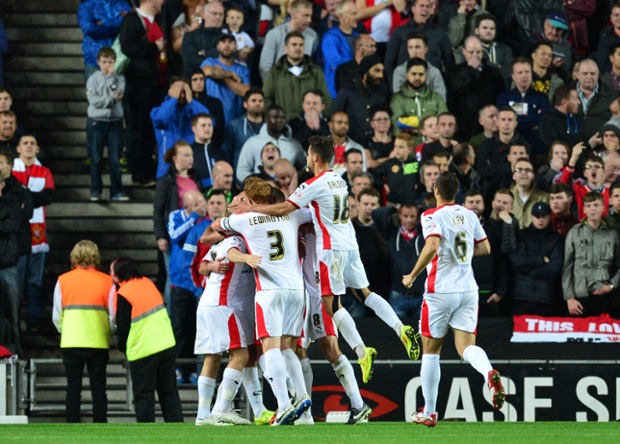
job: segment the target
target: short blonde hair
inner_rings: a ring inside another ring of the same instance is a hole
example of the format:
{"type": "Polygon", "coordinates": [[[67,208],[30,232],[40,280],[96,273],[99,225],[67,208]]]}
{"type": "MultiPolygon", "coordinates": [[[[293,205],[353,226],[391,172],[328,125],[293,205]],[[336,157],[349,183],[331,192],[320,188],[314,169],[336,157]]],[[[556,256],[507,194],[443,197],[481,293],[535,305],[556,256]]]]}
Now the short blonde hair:
{"type": "Polygon", "coordinates": [[[87,268],[91,267],[97,269],[100,267],[100,253],[97,245],[93,242],[89,240],[80,240],[73,248],[70,254],[71,267],[74,268],[80,267],[87,268]]]}

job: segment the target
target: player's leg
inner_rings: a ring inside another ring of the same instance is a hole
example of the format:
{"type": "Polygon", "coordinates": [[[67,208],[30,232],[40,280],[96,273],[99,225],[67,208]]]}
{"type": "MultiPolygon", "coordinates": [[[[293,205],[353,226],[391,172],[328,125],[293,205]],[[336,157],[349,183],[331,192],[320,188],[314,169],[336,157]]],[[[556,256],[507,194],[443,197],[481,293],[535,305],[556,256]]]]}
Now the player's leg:
{"type": "Polygon", "coordinates": [[[198,391],[198,410],[196,420],[195,419],[196,425],[200,425],[211,416],[211,403],[212,403],[215,390],[217,372],[220,366],[221,360],[221,356],[216,354],[205,354],[203,365],[198,381],[197,387],[198,391]]]}
{"type": "Polygon", "coordinates": [[[253,344],[248,346],[248,352],[249,356],[248,361],[242,372],[242,380],[248,402],[249,400],[255,419],[256,425],[267,425],[274,413],[266,409],[263,402],[263,393],[261,383],[258,374],[257,362],[259,353],[262,357],[262,346],[253,344]]]}
{"type": "Polygon", "coordinates": [[[216,402],[213,408],[213,414],[218,422],[223,422],[228,424],[243,425],[248,425],[252,423],[233,411],[233,401],[241,383],[242,375],[242,371],[248,359],[248,355],[247,348],[229,349],[229,361],[226,369],[224,370],[222,380],[219,387],[216,402]]]}

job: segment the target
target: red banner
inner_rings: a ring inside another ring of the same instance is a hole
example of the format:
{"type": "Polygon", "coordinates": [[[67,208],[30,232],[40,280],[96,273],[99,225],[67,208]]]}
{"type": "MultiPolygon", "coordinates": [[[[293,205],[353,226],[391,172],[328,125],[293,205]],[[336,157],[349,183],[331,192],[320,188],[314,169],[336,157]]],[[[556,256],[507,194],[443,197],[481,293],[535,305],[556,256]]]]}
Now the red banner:
{"type": "Polygon", "coordinates": [[[513,316],[514,325],[511,342],[581,342],[620,343],[620,320],[614,319],[607,315],[583,318],[561,317],[544,317],[529,315],[513,316]]]}

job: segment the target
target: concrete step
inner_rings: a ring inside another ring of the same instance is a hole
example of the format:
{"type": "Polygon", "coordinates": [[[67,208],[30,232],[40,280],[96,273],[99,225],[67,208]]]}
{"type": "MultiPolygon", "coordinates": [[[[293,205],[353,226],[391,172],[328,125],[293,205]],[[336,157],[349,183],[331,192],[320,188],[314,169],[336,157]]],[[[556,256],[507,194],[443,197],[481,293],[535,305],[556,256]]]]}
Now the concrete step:
{"type": "Polygon", "coordinates": [[[22,0],[2,0],[3,8],[3,12],[22,13],[31,12],[39,14],[44,13],[76,13],[80,3],[80,0],[64,0],[60,1],[38,0],[30,0],[26,1],[22,0]]]}
{"type": "Polygon", "coordinates": [[[24,86],[35,85],[39,87],[52,85],[57,86],[74,86],[83,85],[85,89],[86,81],[83,72],[51,72],[47,73],[37,72],[14,72],[8,71],[4,74],[6,82],[12,86],[24,86]]]}
{"type": "MultiPolygon", "coordinates": [[[[47,14],[35,13],[26,13],[22,7],[22,12],[3,14],[3,20],[6,27],[15,27],[22,26],[26,27],[31,26],[64,26],[69,27],[74,26],[78,26],[77,13],[77,9],[71,13],[62,14],[64,13],[47,14]]],[[[67,0],[61,3],[69,3],[67,0]]],[[[2,3],[6,5],[6,0],[2,3]]]]}
{"type": "MultiPolygon", "coordinates": [[[[56,186],[69,187],[90,187],[90,174],[80,174],[75,172],[71,174],[54,174],[54,181],[56,186]]],[[[131,184],[131,174],[122,174],[122,183],[127,187],[131,184]]],[[[105,187],[109,187],[110,183],[109,175],[103,175],[102,180],[105,187]]],[[[82,147],[78,147],[82,150],[86,150],[82,147]]],[[[154,188],[145,190],[154,190],[154,188]]],[[[42,157],[42,162],[45,163],[42,157]]]]}
{"type": "Polygon", "coordinates": [[[83,35],[79,27],[67,27],[60,25],[58,26],[30,27],[7,27],[6,32],[10,42],[41,42],[45,41],[61,43],[72,42],[77,42],[81,43],[83,39],[83,35]]]}
{"type": "Polygon", "coordinates": [[[29,130],[37,131],[38,130],[49,130],[58,128],[62,128],[66,130],[78,130],[83,131],[86,125],[86,117],[69,116],[58,114],[57,115],[41,116],[30,116],[28,120],[29,124],[29,130]]]}
{"type": "Polygon", "coordinates": [[[38,134],[45,143],[43,146],[48,145],[77,145],[86,146],[86,136],[85,132],[81,130],[77,131],[66,131],[58,129],[56,130],[45,131],[39,130],[38,134]]]}
{"type": "MultiPolygon", "coordinates": [[[[136,261],[141,262],[149,262],[157,259],[157,252],[153,249],[135,248],[129,245],[125,248],[110,248],[104,244],[99,246],[100,252],[108,257],[112,257],[112,258],[124,255],[129,256],[136,261]]],[[[71,250],[74,246],[67,245],[55,247],[46,255],[46,262],[49,263],[62,262],[66,263],[70,255],[71,250]]]]}
{"type": "Polygon", "coordinates": [[[20,42],[11,43],[11,52],[17,55],[13,57],[20,57],[16,54],[31,56],[76,56],[83,57],[82,48],[81,43],[40,43],[20,42]]]}
{"type": "Polygon", "coordinates": [[[88,202],[88,204],[82,203],[64,203],[61,205],[50,205],[46,212],[47,216],[49,220],[71,216],[79,215],[82,221],[86,221],[90,218],[100,218],[100,219],[117,217],[121,219],[128,220],[127,218],[142,218],[151,219],[153,214],[153,207],[152,203],[125,203],[127,202],[100,204],[88,202]]]}
{"type": "Polygon", "coordinates": [[[35,86],[11,86],[10,90],[13,97],[14,101],[28,101],[32,100],[39,101],[81,101],[86,103],[86,98],[85,85],[80,84],[75,86],[58,86],[54,87],[46,86],[39,87],[35,86]]]}
{"type": "MultiPolygon", "coordinates": [[[[11,71],[50,71],[54,72],[61,71],[76,71],[83,72],[84,69],[83,56],[45,56],[33,57],[29,55],[25,57],[21,56],[12,56],[9,66],[11,71]]],[[[36,40],[52,40],[49,38],[41,35],[41,38],[36,40]]]]}
{"type": "Polygon", "coordinates": [[[53,102],[45,101],[29,101],[20,104],[28,113],[30,117],[37,115],[56,116],[61,115],[68,116],[85,117],[87,114],[87,104],[86,100],[67,101],[57,101],[53,102]]]}
{"type": "MultiPolygon", "coordinates": [[[[67,260],[65,264],[56,263],[47,265],[46,270],[47,274],[53,274],[57,276],[70,271],[69,261],[67,260]]],[[[146,275],[152,276],[156,275],[158,267],[157,262],[136,262],[137,265],[140,272],[146,275]]],[[[111,256],[107,257],[103,255],[101,259],[103,263],[108,263],[112,260],[118,256],[111,256]]]]}
{"type": "MultiPolygon", "coordinates": [[[[125,248],[130,245],[133,248],[152,248],[154,252],[158,246],[153,232],[115,232],[107,233],[102,231],[96,232],[88,233],[88,238],[100,246],[104,245],[108,248],[125,248]]],[[[79,239],[74,233],[60,230],[52,230],[48,223],[48,240],[53,249],[55,245],[73,246],[79,239]]]]}
{"type": "MultiPolygon", "coordinates": [[[[76,218],[77,213],[73,217],[69,217],[60,219],[48,219],[48,232],[71,231],[77,236],[80,232],[82,236],[88,234],[90,236],[94,233],[103,231],[107,234],[114,232],[119,233],[127,232],[148,233],[153,233],[153,224],[151,219],[119,219],[118,216],[110,218],[91,218],[87,219],[81,218],[76,218]]],[[[90,206],[105,206],[102,204],[96,204],[94,203],[90,206]]],[[[128,208],[132,205],[128,203],[126,206],[128,208]]],[[[112,205],[122,205],[120,204],[109,204],[112,205]]]]}
{"type": "MultiPolygon", "coordinates": [[[[54,200],[58,203],[65,202],[88,201],[90,197],[90,182],[87,188],[71,187],[56,187],[54,200]]],[[[128,186],[131,182],[124,181],[125,194],[129,196],[131,200],[130,203],[141,202],[154,202],[154,189],[148,189],[128,186]]],[[[102,197],[105,201],[110,199],[108,186],[105,186],[102,197]]]]}
{"type": "MultiPolygon", "coordinates": [[[[44,165],[49,161],[56,159],[83,159],[87,154],[86,146],[75,145],[71,146],[50,145],[52,146],[40,146],[40,152],[38,157],[44,165]]],[[[63,180],[70,180],[78,176],[75,173],[70,175],[65,175],[63,180]]],[[[55,183],[58,185],[59,183],[57,179],[62,174],[54,174],[55,183]]],[[[71,185],[75,183],[67,181],[61,184],[65,185],[71,185]]],[[[84,186],[90,182],[83,182],[84,186]]],[[[79,120],[79,117],[75,118],[79,120]]]]}

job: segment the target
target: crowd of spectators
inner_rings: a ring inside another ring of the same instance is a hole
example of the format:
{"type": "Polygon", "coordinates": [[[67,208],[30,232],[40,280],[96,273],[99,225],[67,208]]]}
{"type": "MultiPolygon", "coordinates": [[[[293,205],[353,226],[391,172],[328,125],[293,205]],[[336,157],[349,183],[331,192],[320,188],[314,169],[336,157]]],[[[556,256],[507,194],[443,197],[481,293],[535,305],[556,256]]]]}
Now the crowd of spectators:
{"type": "MultiPolygon", "coordinates": [[[[332,136],[335,153],[333,167],[350,184],[348,207],[370,283],[386,297],[400,316],[419,316],[423,287],[404,288],[400,283],[403,272],[411,268],[423,245],[419,220],[423,210],[435,206],[432,189],[440,171],[453,171],[462,185],[457,201],[478,214],[492,244],[492,255],[473,260],[480,289],[480,316],[535,314],[547,316],[620,314],[620,241],[615,231],[620,227],[620,184],[616,181],[620,163],[620,2],[585,0],[157,0],[83,0],[77,13],[83,34],[84,66],[89,104],[87,134],[91,173],[91,201],[102,200],[101,166],[103,145],[108,146],[111,178],[110,200],[130,200],[120,180],[120,158],[126,157],[133,186],[156,186],[154,212],[155,238],[166,263],[166,299],[181,356],[191,355],[192,327],[186,321],[201,287],[198,233],[223,212],[246,178],[258,175],[289,193],[311,174],[304,166],[310,136],[332,136]],[[605,24],[597,41],[590,41],[589,22],[605,24]]],[[[24,131],[11,109],[10,86],[0,89],[0,149],[21,156],[24,131]]],[[[365,316],[365,308],[348,297],[351,314],[365,316]]],[[[13,158],[0,154],[0,179],[10,179],[2,170],[13,158]]],[[[183,367],[177,377],[186,381],[196,376],[183,367]]],[[[0,21],[0,56],[7,48],[0,21]]],[[[3,291],[7,267],[1,262],[0,275],[3,291]]],[[[33,198],[35,209],[51,202],[33,198]]]]}

